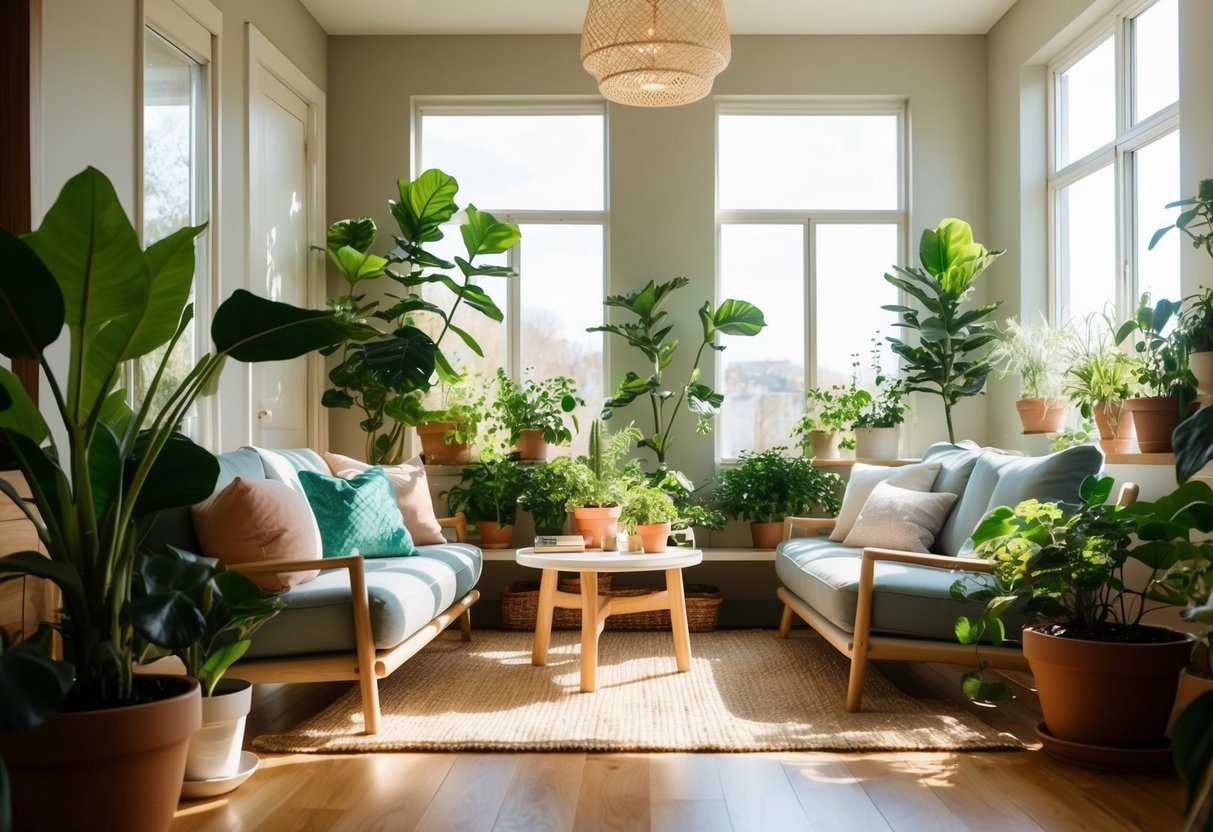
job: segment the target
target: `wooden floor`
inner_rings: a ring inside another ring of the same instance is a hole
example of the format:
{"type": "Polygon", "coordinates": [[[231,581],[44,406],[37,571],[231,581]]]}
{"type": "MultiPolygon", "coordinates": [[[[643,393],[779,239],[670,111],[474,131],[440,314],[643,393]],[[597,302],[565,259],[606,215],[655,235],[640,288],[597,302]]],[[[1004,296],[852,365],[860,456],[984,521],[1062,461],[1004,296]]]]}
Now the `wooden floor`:
{"type": "MultiPolygon", "coordinates": [[[[1175,776],[1110,774],[1058,763],[1036,749],[1032,728],[1039,719],[1030,692],[1015,703],[996,710],[974,708],[989,723],[1034,744],[1029,751],[970,753],[761,753],[749,754],[393,753],[358,755],[276,754],[261,752],[261,769],[244,786],[224,797],[181,803],[172,830],[194,830],[386,830],[695,830],[779,830],[931,830],[1065,830],[1174,832],[1182,827],[1182,786],[1175,776]]],[[[344,683],[257,687],[247,737],[288,728],[324,707],[350,686],[344,683]]],[[[953,669],[934,665],[882,662],[882,670],[907,691],[924,698],[960,700],[953,669]]]]}

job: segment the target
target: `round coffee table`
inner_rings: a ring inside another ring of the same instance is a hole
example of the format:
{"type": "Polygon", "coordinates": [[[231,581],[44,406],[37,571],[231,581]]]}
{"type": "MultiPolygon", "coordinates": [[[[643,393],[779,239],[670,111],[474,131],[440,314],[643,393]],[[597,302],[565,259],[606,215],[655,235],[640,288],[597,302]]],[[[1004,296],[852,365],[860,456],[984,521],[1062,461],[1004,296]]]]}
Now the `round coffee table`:
{"type": "Polygon", "coordinates": [[[689,672],[691,655],[682,573],[683,568],[700,564],[703,551],[696,549],[672,548],[663,553],[653,554],[602,552],[536,554],[532,548],[523,548],[516,551],[516,561],[521,565],[542,570],[532,661],[535,666],[545,665],[550,641],[553,612],[556,607],[582,610],[580,673],[580,687],[582,692],[594,692],[597,686],[598,641],[608,616],[616,614],[668,609],[671,617],[676,664],[679,672],[689,672]],[[639,572],[664,570],[667,589],[639,596],[600,596],[598,592],[598,576],[600,572],[639,572]],[[581,586],[581,594],[558,591],[558,574],[561,570],[579,572],[581,586]]]}

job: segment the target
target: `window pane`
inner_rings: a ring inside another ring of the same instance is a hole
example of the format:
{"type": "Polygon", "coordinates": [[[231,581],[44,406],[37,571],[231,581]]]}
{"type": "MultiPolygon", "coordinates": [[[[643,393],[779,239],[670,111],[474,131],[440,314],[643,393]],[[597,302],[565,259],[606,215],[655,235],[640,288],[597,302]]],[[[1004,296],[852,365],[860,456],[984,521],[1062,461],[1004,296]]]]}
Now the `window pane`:
{"type": "Polygon", "coordinates": [[[1132,21],[1135,123],[1142,121],[1178,99],[1178,17],[1177,0],[1160,0],[1132,21]]]}
{"type": "Polygon", "coordinates": [[[1093,312],[1103,312],[1106,304],[1116,303],[1116,260],[1114,179],[1112,166],[1107,166],[1058,192],[1059,226],[1058,255],[1060,286],[1064,288],[1060,300],[1060,320],[1085,316],[1093,312]]]}
{"type": "Polygon", "coordinates": [[[597,114],[573,115],[422,115],[421,169],[440,168],[460,181],[459,201],[463,206],[470,202],[483,209],[538,210],[604,210],[604,116],[597,114]]]}
{"type": "Polygon", "coordinates": [[[790,428],[801,415],[805,384],[804,355],[804,228],[800,225],[725,224],[721,226],[721,298],[738,298],[755,304],[763,311],[768,327],[754,338],[721,338],[727,348],[719,354],[725,403],[716,429],[721,431],[721,452],[724,458],[736,458],[743,449],[758,451],[789,443],[790,428]]]}
{"type": "Polygon", "coordinates": [[[1115,69],[1113,39],[1110,35],[1094,49],[1058,77],[1057,95],[1060,126],[1058,141],[1058,168],[1080,159],[1111,141],[1115,136],[1115,69]]]}
{"type": "Polygon", "coordinates": [[[588,424],[600,411],[604,397],[602,333],[588,333],[585,328],[602,323],[604,290],[604,227],[598,224],[526,225],[520,226],[523,237],[521,248],[521,336],[520,355],[522,368],[534,368],[534,378],[541,379],[562,375],[573,378],[587,404],[575,411],[581,429],[572,446],[575,454],[588,452],[588,424]]]}
{"type": "Polygon", "coordinates": [[[1155,301],[1162,298],[1179,299],[1181,295],[1180,272],[1180,258],[1181,234],[1174,232],[1167,235],[1151,250],[1147,248],[1155,230],[1174,222],[1176,212],[1163,208],[1166,204],[1180,199],[1179,132],[1175,131],[1137,151],[1134,155],[1136,210],[1136,258],[1138,273],[1138,293],[1150,292],[1155,301]]]}
{"type": "MultiPolygon", "coordinates": [[[[816,265],[816,298],[814,306],[816,343],[817,387],[849,383],[854,361],[859,360],[860,384],[873,382],[873,373],[869,367],[872,338],[893,334],[894,313],[882,310],[880,306],[898,303],[898,291],[882,277],[900,260],[897,226],[892,224],[839,224],[816,226],[814,253],[816,265]]],[[[894,356],[885,349],[882,359],[890,370],[895,366],[894,356]]]]}
{"type": "Polygon", "coordinates": [[[899,208],[898,115],[723,115],[719,117],[719,207],[726,209],[893,209],[899,208]]]}

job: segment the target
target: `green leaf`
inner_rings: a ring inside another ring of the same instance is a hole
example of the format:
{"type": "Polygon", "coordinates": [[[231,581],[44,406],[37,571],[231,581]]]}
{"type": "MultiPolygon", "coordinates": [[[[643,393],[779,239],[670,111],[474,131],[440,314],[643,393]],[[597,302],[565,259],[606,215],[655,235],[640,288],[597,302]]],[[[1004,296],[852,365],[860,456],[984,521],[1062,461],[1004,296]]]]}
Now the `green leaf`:
{"type": "Polygon", "coordinates": [[[408,243],[418,244],[442,239],[441,225],[449,221],[457,209],[454,199],[459,186],[454,178],[437,169],[429,169],[411,182],[398,179],[399,202],[392,204],[391,209],[403,236],[408,243]]]}
{"type": "Polygon", "coordinates": [[[703,332],[703,343],[710,343],[714,340],[715,332],[715,324],[711,308],[710,302],[705,301],[703,305],[699,310],[699,316],[701,321],[703,332]]]}
{"type": "Polygon", "coordinates": [[[426,333],[415,327],[407,325],[396,330],[391,337],[371,342],[361,346],[367,366],[375,373],[377,379],[391,391],[400,392],[428,388],[436,366],[436,344],[426,333]]]}
{"type": "Polygon", "coordinates": [[[449,324],[449,329],[457,335],[465,344],[471,350],[478,356],[483,357],[484,353],[481,347],[472,335],[466,331],[453,324],[449,324]]]}
{"type": "Polygon", "coordinates": [[[492,214],[478,210],[474,205],[469,204],[466,210],[467,220],[461,224],[460,229],[469,258],[473,260],[476,256],[503,253],[519,242],[521,235],[519,229],[511,224],[498,222],[492,214]]]}
{"type": "Polygon", "coordinates": [[[743,301],[732,299],[726,299],[717,308],[714,314],[713,319],[716,329],[725,334],[744,336],[750,336],[757,335],[766,325],[765,319],[761,310],[753,304],[743,301]]]}
{"type": "Polygon", "coordinates": [[[209,498],[214,491],[220,472],[219,462],[213,454],[182,434],[172,433],[154,460],[141,487],[136,490],[132,481],[137,467],[148,449],[151,431],[145,430],[136,439],[133,453],[126,461],[126,500],[134,500],[133,516],[137,519],[165,509],[190,506],[209,498]]]}
{"type": "Polygon", "coordinates": [[[39,357],[46,346],[55,341],[63,327],[65,316],[63,296],[53,276],[44,263],[27,244],[3,228],[0,228],[0,308],[0,353],[10,357],[39,357]]]}
{"type": "Polygon", "coordinates": [[[937,317],[929,317],[921,322],[920,327],[920,338],[925,343],[930,343],[941,342],[948,338],[951,334],[948,330],[937,317]]]}
{"type": "Polygon", "coordinates": [[[138,633],[153,644],[172,650],[187,648],[205,633],[206,619],[193,596],[201,594],[201,589],[215,573],[215,567],[199,559],[183,559],[160,555],[141,557],[139,564],[139,578],[142,583],[142,592],[136,593],[131,602],[131,621],[138,633]]]}
{"type": "Polygon", "coordinates": [[[999,704],[1014,700],[1014,695],[1008,684],[1001,682],[986,682],[978,671],[965,674],[962,678],[962,690],[969,699],[975,702],[987,704],[999,704]]]}
{"type": "Polygon", "coordinates": [[[1173,433],[1172,440],[1176,461],[1176,475],[1178,482],[1184,483],[1199,471],[1213,459],[1213,407],[1204,407],[1180,423],[1173,433]]]}
{"type": "Polygon", "coordinates": [[[95,518],[100,521],[111,507],[111,499],[119,484],[123,467],[118,438],[106,424],[100,424],[95,432],[87,454],[94,513],[95,518]]]}
{"type": "Polygon", "coordinates": [[[345,246],[330,252],[331,258],[347,282],[351,287],[363,280],[382,276],[389,262],[384,258],[370,253],[361,252],[351,246],[345,246]]]}
{"type": "Polygon", "coordinates": [[[0,653],[0,690],[4,691],[3,706],[0,710],[0,734],[22,734],[39,726],[58,711],[73,683],[74,666],[68,662],[51,659],[50,652],[52,630],[45,626],[36,636],[0,653]]]}
{"type": "Polygon", "coordinates": [[[656,380],[652,378],[643,378],[632,371],[628,371],[606,403],[608,408],[620,407],[630,403],[638,397],[656,389],[658,385],[656,380]]]}
{"type": "Polygon", "coordinates": [[[1201,791],[1213,759],[1213,692],[1204,692],[1189,704],[1176,720],[1172,733],[1173,750],[1176,766],[1186,786],[1187,800],[1186,811],[1190,811],[1201,791]]]}
{"type": "Polygon", "coordinates": [[[467,305],[495,321],[500,322],[504,320],[504,315],[490,296],[479,287],[473,284],[468,284],[456,290],[467,305]]]}
{"type": "Polygon", "coordinates": [[[341,220],[330,225],[327,231],[327,249],[336,250],[347,246],[359,252],[366,252],[375,241],[377,234],[377,226],[369,216],[360,218],[341,220]]]}
{"type": "Polygon", "coordinates": [[[687,405],[691,412],[701,416],[712,416],[718,413],[724,399],[724,395],[716,392],[707,385],[700,383],[688,385],[687,392],[687,405]]]}
{"type": "Polygon", "coordinates": [[[393,321],[402,316],[417,311],[424,311],[434,313],[446,320],[446,315],[443,309],[435,304],[428,301],[418,295],[408,295],[387,309],[374,313],[374,317],[386,321],[393,321]]]}
{"type": "Polygon", "coordinates": [[[1098,478],[1093,476],[1087,476],[1080,485],[1080,500],[1089,505],[1101,505],[1105,503],[1111,494],[1115,480],[1111,477],[1098,478]]]}
{"type": "Polygon", "coordinates": [[[243,289],[238,289],[220,305],[215,314],[211,331],[217,350],[243,362],[256,362],[289,360],[330,345],[349,340],[361,341],[379,334],[373,328],[360,324],[341,321],[330,311],[308,310],[261,298],[243,289]]]}
{"type": "Polygon", "coordinates": [[[341,390],[330,388],[323,392],[321,402],[322,406],[330,408],[335,408],[350,409],[355,403],[354,398],[349,394],[341,390]]]}
{"type": "Polygon", "coordinates": [[[49,429],[37,406],[33,403],[20,380],[8,369],[0,367],[0,390],[4,391],[0,397],[6,402],[0,409],[0,427],[7,428],[25,436],[39,446],[49,437],[49,429]]]}
{"type": "Polygon", "coordinates": [[[496,265],[474,265],[461,257],[455,255],[454,259],[455,263],[465,277],[484,276],[513,278],[518,276],[517,270],[510,266],[496,265]]]}
{"type": "Polygon", "coordinates": [[[127,403],[126,398],[127,391],[122,388],[111,393],[104,403],[100,412],[99,419],[100,423],[109,427],[120,439],[125,437],[134,416],[132,409],[127,403]]]}
{"type": "Polygon", "coordinates": [[[227,670],[246,653],[252,643],[250,639],[245,639],[223,645],[212,651],[202,666],[200,675],[205,679],[207,684],[206,695],[211,695],[216,684],[227,670]]]}

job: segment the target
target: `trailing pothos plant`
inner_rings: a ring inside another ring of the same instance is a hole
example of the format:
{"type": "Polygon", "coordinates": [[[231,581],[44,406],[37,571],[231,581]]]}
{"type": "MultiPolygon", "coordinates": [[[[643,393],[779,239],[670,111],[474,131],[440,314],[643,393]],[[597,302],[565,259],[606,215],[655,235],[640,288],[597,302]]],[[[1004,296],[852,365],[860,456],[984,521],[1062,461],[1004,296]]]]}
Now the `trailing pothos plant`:
{"type": "Polygon", "coordinates": [[[970,224],[959,219],[949,218],[941,221],[936,228],[923,230],[919,248],[920,268],[893,267],[897,274],[886,274],[885,279],[921,304],[922,309],[896,304],[881,307],[898,314],[898,326],[918,334],[916,345],[894,337],[887,338],[894,352],[903,359],[908,391],[935,394],[943,401],[949,441],[956,441],[951,409],[962,399],[980,393],[992,368],[988,348],[997,336],[989,318],[1002,302],[963,309],[976,280],[1004,251],[991,251],[974,241],[970,224]]]}
{"type": "Polygon", "coordinates": [[[198,397],[213,391],[227,358],[248,362],[289,360],[336,343],[372,337],[375,331],[325,311],[301,309],[238,290],[216,309],[211,326],[213,349],[159,399],[167,362],[193,318],[194,240],[204,227],[185,227],[142,250],[109,179],[91,167],[68,181],[36,231],[22,238],[0,229],[0,354],[37,361],[50,395],[44,414],[10,370],[0,368],[0,466],[22,472],[32,495],[28,501],[2,479],[0,489],[31,522],[46,555],[29,550],[0,557],[0,577],[27,575],[53,581],[61,593],[65,662],[50,659],[46,632],[0,654],[0,731],[18,733],[36,727],[61,709],[76,711],[128,705],[157,682],[134,678],[132,667],[139,638],[172,649],[204,636],[207,615],[188,593],[179,591],[212,567],[187,561],[139,563],[139,545],[162,510],[192,505],[212,495],[219,473],[218,459],[177,430],[198,397]],[[143,400],[130,406],[121,383],[124,365],[167,344],[143,400]],[[45,351],[68,330],[66,368],[54,365],[45,351]],[[132,591],[138,569],[145,592],[132,591]],[[153,401],[167,402],[153,413],[153,401]]]}
{"type": "Polygon", "coordinates": [[[653,430],[639,440],[638,446],[653,451],[659,469],[664,467],[668,450],[672,442],[675,422],[685,402],[688,411],[696,417],[696,433],[709,433],[711,419],[720,409],[724,396],[701,381],[700,361],[706,348],[722,352],[726,346],[716,343],[716,335],[756,336],[766,325],[762,310],[747,301],[725,299],[714,310],[707,300],[698,311],[702,326],[700,343],[686,380],[670,385],[665,376],[680,343],[678,339],[670,337],[674,326],[666,321],[667,312],[660,308],[673,292],[690,284],[684,276],[659,284],[651,280],[640,290],[629,294],[608,296],[604,305],[624,310],[635,317],[635,321],[591,327],[587,331],[600,331],[616,335],[641,352],[652,368],[646,377],[629,370],[605,403],[601,415],[602,420],[610,419],[615,411],[639,399],[648,399],[653,430]]]}
{"type": "Polygon", "coordinates": [[[347,292],[327,302],[343,321],[376,324],[378,336],[368,341],[349,341],[326,352],[340,351],[338,363],[328,373],[333,386],[323,393],[322,405],[333,408],[358,409],[363,415],[360,426],[366,434],[365,460],[375,464],[401,461],[405,426],[423,423],[428,417],[420,399],[440,378],[453,381],[459,374],[440,348],[447,333],[453,333],[475,354],[483,357],[483,349],[469,332],[454,323],[458,309],[464,305],[499,323],[504,313],[476,281],[482,278],[513,278],[518,274],[511,266],[479,264],[477,258],[504,253],[517,244],[521,236],[518,228],[468,204],[459,227],[467,255],[447,261],[424,248],[444,238],[442,227],[456,216],[458,183],[452,176],[433,168],[411,182],[401,179],[397,183],[399,198],[389,203],[400,233],[393,235],[396,245],[385,257],[371,253],[378,231],[371,218],[347,219],[330,225],[325,253],[347,284],[347,292]],[[420,290],[429,283],[444,286],[454,295],[449,310],[425,299],[420,290]],[[368,296],[369,282],[386,278],[396,285],[381,298],[368,296]],[[428,330],[421,323],[426,316],[437,323],[428,330]],[[459,277],[447,273],[457,268],[459,277]]]}

